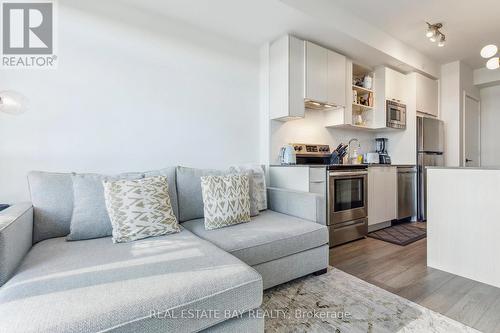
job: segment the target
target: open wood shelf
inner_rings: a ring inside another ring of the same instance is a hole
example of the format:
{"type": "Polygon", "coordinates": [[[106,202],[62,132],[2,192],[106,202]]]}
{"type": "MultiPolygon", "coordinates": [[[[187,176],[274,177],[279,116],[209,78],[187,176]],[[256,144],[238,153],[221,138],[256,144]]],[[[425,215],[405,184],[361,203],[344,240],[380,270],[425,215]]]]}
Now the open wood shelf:
{"type": "Polygon", "coordinates": [[[340,128],[356,130],[363,130],[368,131],[373,130],[373,128],[366,126],[350,124],[340,124],[338,125],[333,125],[327,126],[325,127],[334,128],[340,128]]]}
{"type": "Polygon", "coordinates": [[[354,106],[368,110],[372,110],[373,108],[373,106],[369,106],[356,103],[352,103],[353,107],[354,106]]]}
{"type": "Polygon", "coordinates": [[[357,92],[359,93],[365,94],[368,93],[373,93],[373,90],[365,88],[360,86],[354,85],[352,85],[353,90],[359,91],[357,92]]]}

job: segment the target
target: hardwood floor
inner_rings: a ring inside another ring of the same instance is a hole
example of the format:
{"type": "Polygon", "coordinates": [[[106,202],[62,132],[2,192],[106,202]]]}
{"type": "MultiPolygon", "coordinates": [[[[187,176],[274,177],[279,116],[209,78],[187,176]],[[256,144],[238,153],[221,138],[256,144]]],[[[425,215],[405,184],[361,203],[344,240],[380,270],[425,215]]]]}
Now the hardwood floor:
{"type": "Polygon", "coordinates": [[[500,333],[500,289],[435,269],[426,266],[426,238],[405,246],[401,246],[370,238],[366,238],[330,249],[330,264],[335,267],[359,278],[444,315],[486,333],[496,332],[500,333]]]}

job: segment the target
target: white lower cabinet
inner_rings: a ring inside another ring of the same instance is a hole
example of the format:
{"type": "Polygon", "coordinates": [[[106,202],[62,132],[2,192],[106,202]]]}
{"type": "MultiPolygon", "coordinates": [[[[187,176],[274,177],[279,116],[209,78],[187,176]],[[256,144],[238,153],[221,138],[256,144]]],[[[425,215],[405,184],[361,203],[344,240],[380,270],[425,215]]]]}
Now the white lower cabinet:
{"type": "Polygon", "coordinates": [[[270,174],[270,186],[273,187],[282,188],[290,190],[314,193],[320,194],[326,197],[327,178],[326,167],[316,167],[304,165],[302,166],[271,166],[269,170],[270,174]]]}
{"type": "Polygon", "coordinates": [[[390,166],[373,166],[368,168],[368,225],[371,226],[385,222],[389,222],[397,218],[397,168],[390,166]]]}

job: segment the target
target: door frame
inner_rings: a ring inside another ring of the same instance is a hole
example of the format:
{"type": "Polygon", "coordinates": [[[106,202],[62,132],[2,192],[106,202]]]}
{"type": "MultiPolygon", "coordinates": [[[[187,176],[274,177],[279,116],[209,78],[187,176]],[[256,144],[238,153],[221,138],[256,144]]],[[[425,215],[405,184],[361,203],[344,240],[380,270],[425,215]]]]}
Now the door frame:
{"type": "Polygon", "coordinates": [[[478,148],[479,168],[482,164],[481,159],[481,103],[480,99],[464,90],[463,93],[463,97],[462,120],[462,148],[463,146],[461,160],[462,166],[466,167],[465,144],[466,139],[465,134],[466,123],[465,119],[466,115],[465,116],[466,108],[466,101],[467,97],[477,102],[479,106],[479,118],[478,123],[479,121],[478,136],[478,148]]]}

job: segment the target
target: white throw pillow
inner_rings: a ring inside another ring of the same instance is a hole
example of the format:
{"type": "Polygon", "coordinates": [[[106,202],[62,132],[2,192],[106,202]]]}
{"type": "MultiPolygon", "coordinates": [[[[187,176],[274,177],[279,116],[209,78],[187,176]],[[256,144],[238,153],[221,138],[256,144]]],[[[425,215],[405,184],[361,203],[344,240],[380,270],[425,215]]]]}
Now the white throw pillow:
{"type": "Polygon", "coordinates": [[[267,210],[267,193],[265,173],[263,167],[259,165],[249,164],[245,164],[247,165],[232,166],[228,169],[232,172],[241,172],[250,171],[252,174],[252,178],[250,182],[250,193],[251,207],[256,206],[258,211],[267,210]]]}
{"type": "Polygon", "coordinates": [[[112,226],[113,242],[117,243],[137,240],[150,237],[180,232],[181,230],[172,208],[168,190],[168,185],[167,178],[163,176],[157,176],[148,178],[133,180],[127,180],[105,181],[103,182],[106,205],[112,226]]]}
{"type": "Polygon", "coordinates": [[[208,230],[216,229],[241,223],[250,221],[250,206],[249,183],[249,175],[236,174],[238,175],[216,176],[205,176],[201,177],[201,183],[203,199],[205,228],[208,230]]]}

